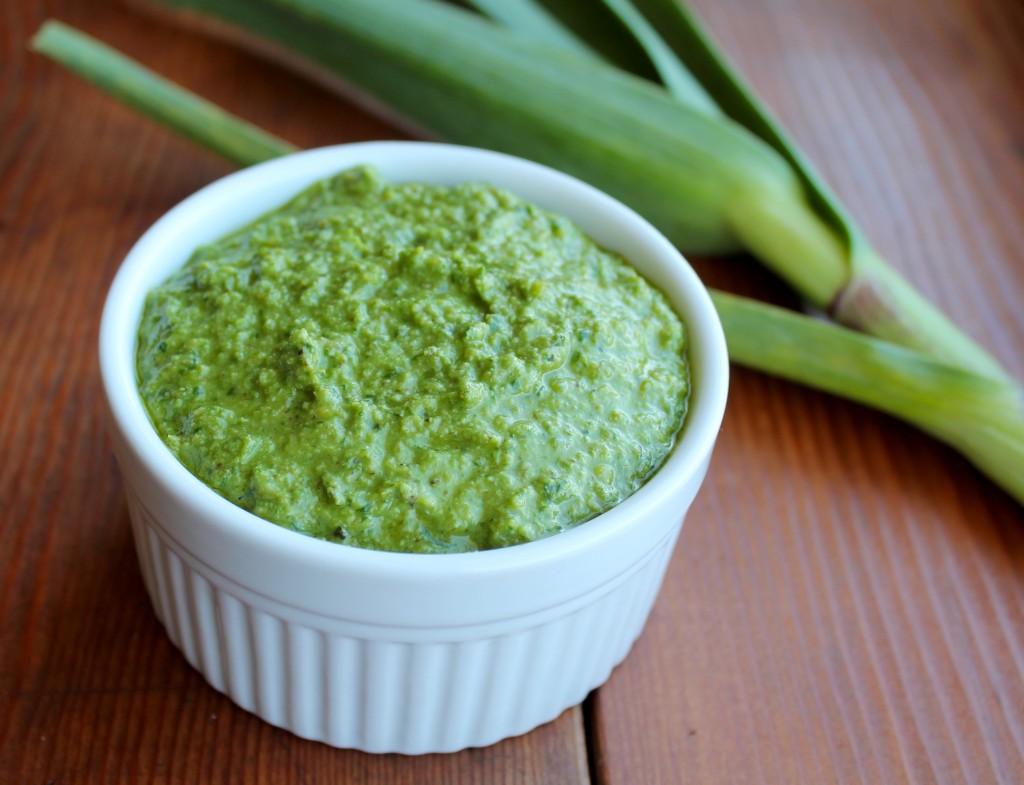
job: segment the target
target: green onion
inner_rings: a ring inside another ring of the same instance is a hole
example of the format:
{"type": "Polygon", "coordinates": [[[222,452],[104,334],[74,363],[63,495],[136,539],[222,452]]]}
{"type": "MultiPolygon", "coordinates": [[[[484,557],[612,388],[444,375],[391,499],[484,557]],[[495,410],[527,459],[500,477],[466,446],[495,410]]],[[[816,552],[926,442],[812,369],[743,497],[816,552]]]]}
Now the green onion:
{"type": "MultiPolygon", "coordinates": [[[[712,291],[734,362],[868,405],[913,424],[959,450],[982,471],[1024,504],[1024,390],[1010,381],[969,372],[902,346],[748,299],[712,291]]],[[[160,93],[143,104],[147,114],[233,161],[248,164],[293,151],[294,147],[262,132],[180,88],[159,80],[160,93]],[[202,124],[213,117],[219,128],[235,128],[239,134],[261,141],[259,145],[226,143],[224,135],[203,132],[202,124]]],[[[32,45],[132,107],[158,77],[86,36],[58,23],[47,22],[32,45]]]]}
{"type": "MultiPolygon", "coordinates": [[[[700,253],[727,253],[742,248],[728,220],[727,209],[737,192],[752,185],[787,201],[800,201],[802,187],[789,166],[769,146],[735,123],[726,128],[705,113],[681,105],[659,86],[595,60],[522,37],[464,9],[440,3],[423,1],[361,0],[340,4],[325,0],[303,0],[285,5],[269,0],[184,0],[172,4],[208,13],[268,39],[382,101],[417,125],[451,141],[492,148],[553,165],[616,195],[642,213],[674,241],[700,253]]],[[[817,222],[812,210],[805,206],[807,221],[817,222]]]]}
{"type": "Polygon", "coordinates": [[[474,0],[471,4],[494,20],[515,31],[534,40],[544,40],[570,49],[604,57],[611,63],[644,77],[660,80],[677,99],[713,115],[722,115],[715,102],[646,19],[629,0],[602,0],[605,10],[597,3],[583,4],[575,1],[560,3],[548,1],[558,11],[553,15],[536,0],[474,0]],[[544,15],[544,30],[539,30],[534,18],[537,13],[544,15]]]}
{"type": "Polygon", "coordinates": [[[842,327],[751,300],[719,292],[711,293],[726,333],[731,360],[739,364],[852,400],[898,417],[958,449],[983,472],[1024,504],[1024,389],[1009,381],[984,376],[942,363],[913,350],[842,327]]]}
{"type": "MultiPolygon", "coordinates": [[[[640,4],[659,25],[668,22],[662,46],[652,43],[654,25],[640,22],[627,0],[605,3],[554,3],[553,7],[572,8],[576,19],[599,10],[615,12],[664,66],[666,52],[694,44],[691,64],[680,57],[675,72],[691,71],[727,117],[605,63],[571,45],[560,52],[548,34],[540,41],[493,23],[464,8],[434,0],[155,0],[155,4],[192,9],[264,38],[370,94],[429,131],[453,141],[497,149],[544,162],[584,178],[636,208],[686,251],[705,254],[748,249],[795,287],[811,305],[827,310],[845,323],[980,373],[1006,378],[998,363],[918,294],[873,252],[801,156],[734,74],[678,0],[649,0],[640,4]]],[[[507,10],[499,19],[516,18],[507,10]]]]}
{"type": "Polygon", "coordinates": [[[510,28],[516,29],[534,40],[584,55],[595,55],[593,51],[574,34],[569,31],[539,3],[534,0],[469,0],[469,4],[510,28]]]}
{"type": "MultiPolygon", "coordinates": [[[[731,65],[692,12],[679,0],[633,0],[632,6],[639,9],[655,35],[659,47],[667,47],[677,58],[677,66],[691,73],[714,100],[715,106],[774,148],[789,163],[800,178],[817,213],[841,243],[847,281],[833,293],[828,303],[818,303],[840,322],[991,376],[1008,378],[1000,365],[929,303],[876,253],[859,227],[804,154],[731,65]]],[[[761,223],[765,206],[754,193],[752,202],[741,199],[734,210],[736,227],[748,249],[793,282],[786,270],[786,258],[791,252],[785,234],[786,216],[761,223]]],[[[673,90],[668,79],[661,79],[676,96],[698,108],[702,102],[691,102],[687,93],[673,90]]],[[[614,0],[618,4],[630,5],[630,0],[614,0]]]]}

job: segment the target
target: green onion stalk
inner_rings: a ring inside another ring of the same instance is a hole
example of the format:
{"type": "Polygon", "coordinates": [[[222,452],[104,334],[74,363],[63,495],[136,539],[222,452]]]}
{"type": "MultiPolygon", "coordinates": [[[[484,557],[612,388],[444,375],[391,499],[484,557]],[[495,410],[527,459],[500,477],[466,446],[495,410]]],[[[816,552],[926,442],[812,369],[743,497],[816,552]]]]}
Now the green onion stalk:
{"type": "Polygon", "coordinates": [[[32,42],[33,48],[57,61],[131,108],[236,163],[248,165],[296,151],[295,147],[163,78],[100,42],[61,23],[51,21],[45,23],[32,42]]]}
{"type": "MultiPolygon", "coordinates": [[[[954,447],[1015,498],[1024,504],[1024,390],[1004,375],[966,369],[925,352],[742,297],[712,291],[712,296],[725,330],[731,361],[871,406],[914,425],[954,447]]],[[[158,76],[93,39],[57,22],[46,22],[31,44],[36,50],[61,63],[121,101],[239,165],[246,166],[293,152],[296,148],[158,76]]],[[[678,104],[645,86],[631,94],[638,104],[672,113],[678,104]]],[[[552,150],[568,144],[563,133],[577,134],[575,120],[551,121],[544,126],[552,150]]],[[[702,228],[701,240],[709,247],[728,245],[728,238],[713,226],[702,228]]],[[[606,155],[640,156],[623,135],[617,144],[601,148],[606,155]]],[[[290,34],[306,33],[305,28],[288,15],[276,21],[290,34]]],[[[613,71],[601,77],[611,84],[635,85],[613,71]]],[[[759,161],[764,148],[750,144],[748,163],[759,161]]],[[[265,9],[257,2],[247,5],[263,24],[265,9]]],[[[463,120],[473,119],[467,105],[453,101],[463,120]]],[[[570,70],[591,55],[565,57],[570,70]]],[[[573,155],[575,161],[596,167],[589,154],[573,155]]],[[[669,189],[652,168],[653,187],[669,189]]],[[[645,128],[645,141],[660,140],[652,128],[645,128]]],[[[386,67],[377,78],[388,80],[396,75],[386,67]]],[[[776,170],[777,163],[765,166],[766,182],[776,170]]],[[[469,93],[484,101],[486,78],[478,93],[469,93]]],[[[703,193],[713,198],[723,198],[710,186],[703,193]]],[[[532,46],[516,37],[517,46],[532,46]]],[[[701,129],[696,118],[691,129],[701,129]]]]}
{"type": "Polygon", "coordinates": [[[585,179],[636,208],[686,252],[709,255],[748,250],[794,286],[808,304],[853,327],[924,352],[943,361],[995,377],[1008,377],[998,362],[929,303],[879,257],[799,151],[737,75],[685,7],[676,0],[592,0],[589,4],[564,0],[476,0],[477,12],[442,0],[149,0],[151,5],[188,11],[201,20],[219,20],[294,65],[297,60],[380,101],[421,128],[451,141],[496,149],[552,165],[585,179]],[[623,35],[611,35],[601,12],[620,26],[623,35]]]}

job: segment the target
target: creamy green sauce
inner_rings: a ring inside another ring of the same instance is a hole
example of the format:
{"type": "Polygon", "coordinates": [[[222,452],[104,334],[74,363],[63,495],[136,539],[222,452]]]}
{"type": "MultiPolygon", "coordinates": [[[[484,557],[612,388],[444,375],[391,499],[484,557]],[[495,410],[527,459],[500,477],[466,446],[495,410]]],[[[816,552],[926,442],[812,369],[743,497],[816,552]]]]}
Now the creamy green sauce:
{"type": "Polygon", "coordinates": [[[359,547],[412,552],[454,552],[506,546],[545,537],[586,521],[631,495],[664,460],[684,417],[688,391],[684,328],[661,294],[618,256],[601,249],[567,219],[480,183],[453,187],[386,183],[373,168],[359,167],[322,181],[241,231],[196,251],[189,263],[148,296],[139,332],[137,368],[141,394],[159,434],[188,470],[227,499],[261,517],[306,534],[359,547]]]}

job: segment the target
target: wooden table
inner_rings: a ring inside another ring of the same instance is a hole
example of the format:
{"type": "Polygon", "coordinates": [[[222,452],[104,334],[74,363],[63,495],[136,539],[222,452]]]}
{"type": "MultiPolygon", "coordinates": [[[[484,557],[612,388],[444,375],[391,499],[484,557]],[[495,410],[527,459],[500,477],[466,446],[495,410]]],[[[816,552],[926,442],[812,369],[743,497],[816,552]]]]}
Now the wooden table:
{"type": "MultiPolygon", "coordinates": [[[[689,783],[1021,783],[1024,773],[1024,511],[950,450],[885,416],[754,373],[736,369],[728,414],[706,486],[691,513],[649,625],[628,659],[585,704],[535,732],[485,749],[421,758],[365,755],[304,741],[262,723],[210,688],[169,643],[148,605],[133,553],[122,486],[105,431],[95,349],[98,320],[106,288],[128,247],[153,220],[186,195],[230,170],[226,164],[127,111],[24,47],[42,19],[53,16],[82,27],[161,72],[301,146],[401,136],[400,132],[296,78],[228,47],[140,16],[119,5],[72,0],[19,0],[5,3],[0,20],[0,484],[0,781],[14,783],[200,782],[689,783]]],[[[707,21],[895,265],[1024,379],[1024,6],[1016,0],[699,0],[707,21]]],[[[749,259],[697,261],[709,283],[785,304],[793,297],[749,259]]]]}

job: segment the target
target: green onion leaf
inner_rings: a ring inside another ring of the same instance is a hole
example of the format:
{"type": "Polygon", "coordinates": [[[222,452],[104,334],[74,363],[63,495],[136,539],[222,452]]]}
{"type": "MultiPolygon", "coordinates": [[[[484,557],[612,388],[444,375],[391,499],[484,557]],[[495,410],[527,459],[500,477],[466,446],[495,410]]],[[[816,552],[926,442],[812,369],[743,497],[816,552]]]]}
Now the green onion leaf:
{"type": "Polygon", "coordinates": [[[1024,504],[1024,390],[1012,382],[983,376],[942,363],[913,350],[787,310],[721,292],[711,294],[724,327],[731,361],[876,408],[918,427],[959,450],[982,471],[1024,504]]]}
{"type": "MultiPolygon", "coordinates": [[[[379,100],[420,127],[451,141],[496,149],[555,166],[608,191],[639,211],[675,242],[695,253],[729,253],[741,247],[729,215],[731,203],[755,190],[768,202],[789,204],[811,222],[816,219],[791,168],[775,151],[737,124],[726,123],[674,100],[663,88],[601,62],[535,42],[460,7],[428,0],[164,0],[163,4],[200,11],[268,40],[379,100]]],[[[824,273],[804,282],[822,298],[843,281],[843,268],[836,267],[834,280],[824,273]]]]}
{"type": "Polygon", "coordinates": [[[31,42],[33,49],[58,61],[135,110],[179,132],[236,164],[246,166],[295,151],[295,147],[236,117],[161,77],[87,35],[58,22],[47,21],[31,42]]]}
{"type": "Polygon", "coordinates": [[[586,56],[597,56],[593,50],[565,27],[536,0],[466,0],[469,4],[506,27],[513,29],[535,41],[545,43],[586,56]]]}

